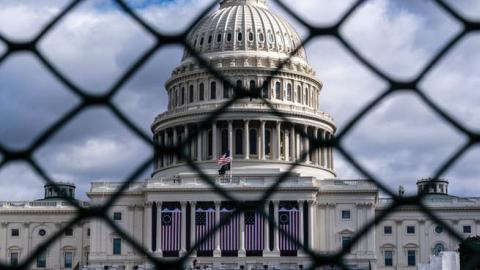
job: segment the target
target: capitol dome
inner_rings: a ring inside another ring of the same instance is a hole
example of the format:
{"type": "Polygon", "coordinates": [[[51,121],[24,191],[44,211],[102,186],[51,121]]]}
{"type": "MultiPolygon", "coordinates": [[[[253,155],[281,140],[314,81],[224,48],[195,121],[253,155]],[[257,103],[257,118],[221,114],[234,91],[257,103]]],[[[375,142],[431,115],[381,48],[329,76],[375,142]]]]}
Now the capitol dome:
{"type": "MultiPolygon", "coordinates": [[[[233,52],[256,52],[266,56],[285,58],[289,57],[301,43],[300,37],[287,21],[271,12],[266,4],[266,0],[223,0],[220,5],[220,9],[210,14],[201,20],[190,32],[187,39],[197,51],[207,55],[207,57],[215,53],[219,56],[219,53],[227,54],[233,52]]],[[[297,62],[301,61],[305,64],[306,59],[303,47],[301,47],[291,60],[297,62]]],[[[188,53],[184,58],[188,58],[188,53]]]]}
{"type": "MultiPolygon", "coordinates": [[[[218,174],[217,158],[224,153],[230,152],[234,161],[235,175],[250,174],[264,174],[273,175],[289,170],[293,163],[299,163],[292,172],[305,176],[312,176],[319,180],[335,177],[332,147],[324,147],[314,150],[302,159],[302,154],[310,149],[310,141],[299,134],[305,133],[314,138],[331,138],[337,129],[331,115],[320,110],[320,94],[322,86],[313,69],[308,63],[303,47],[295,51],[296,46],[301,46],[301,39],[287,21],[270,10],[266,0],[222,0],[218,10],[207,15],[194,26],[186,39],[208,64],[237,87],[232,87],[213,75],[186,51],[179,65],[173,71],[165,86],[168,96],[168,110],[156,117],[151,127],[156,142],[166,145],[182,145],[187,153],[204,172],[210,175],[218,174]],[[211,129],[199,131],[200,125],[207,117],[235,95],[236,89],[242,88],[252,91],[260,88],[261,98],[243,98],[237,100],[211,124],[211,129]],[[278,111],[282,112],[285,118],[280,119],[262,99],[266,99],[278,111]],[[198,134],[188,146],[182,143],[190,134],[198,134]]],[[[173,154],[156,153],[152,177],[169,178],[192,172],[184,160],[173,154]]]]}

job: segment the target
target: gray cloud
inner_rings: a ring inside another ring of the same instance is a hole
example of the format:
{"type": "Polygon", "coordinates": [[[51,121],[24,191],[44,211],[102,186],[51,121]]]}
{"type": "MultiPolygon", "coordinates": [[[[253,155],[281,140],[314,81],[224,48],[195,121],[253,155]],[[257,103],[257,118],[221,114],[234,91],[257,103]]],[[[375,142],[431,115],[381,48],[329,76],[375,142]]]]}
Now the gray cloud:
{"type": "MultiPolygon", "coordinates": [[[[362,120],[346,139],[345,145],[367,168],[385,181],[394,190],[399,183],[413,189],[416,178],[430,175],[464,139],[411,95],[401,94],[389,98],[362,120]]],[[[66,75],[81,86],[95,93],[102,92],[136,60],[141,53],[152,45],[153,39],[116,8],[98,8],[99,1],[90,2],[76,9],[42,41],[40,48],[66,75]]],[[[458,25],[440,11],[424,1],[397,2],[384,0],[370,2],[355,14],[342,29],[342,33],[369,59],[381,68],[396,76],[404,77],[416,73],[437,49],[458,30],[458,25]]],[[[108,180],[120,179],[151,154],[151,150],[127,130],[105,110],[92,109],[82,113],[51,139],[34,157],[55,179],[75,181],[82,195],[88,188],[89,182],[95,179],[108,180]]],[[[0,130],[0,142],[17,147],[25,146],[41,130],[78,102],[77,98],[62,86],[30,56],[21,55],[10,58],[0,66],[0,116],[3,126],[0,130]]],[[[309,60],[324,85],[320,100],[322,110],[332,113],[340,129],[367,102],[384,90],[387,85],[352,57],[338,42],[331,38],[317,38],[307,45],[309,60]]],[[[437,102],[471,127],[478,127],[478,96],[473,95],[480,83],[474,73],[480,62],[474,52],[478,46],[478,39],[473,37],[464,41],[422,81],[422,88],[437,102]]],[[[157,113],[165,110],[167,102],[164,85],[172,70],[180,61],[182,50],[179,46],[169,46],[159,51],[120,91],[114,99],[115,104],[149,135],[149,125],[157,113]]],[[[36,1],[7,1],[0,4],[0,32],[11,38],[24,39],[33,36],[67,1],[47,0],[40,4],[36,1]]],[[[137,12],[158,29],[179,32],[212,1],[179,0],[168,4],[146,6],[137,12]]],[[[41,196],[42,182],[27,166],[15,163],[0,170],[0,187],[0,200],[32,199],[41,196]]],[[[471,151],[445,176],[452,180],[451,193],[474,196],[480,191],[472,184],[477,174],[478,151],[471,151]]],[[[351,1],[316,1],[298,0],[293,8],[300,14],[319,24],[331,23],[343,12],[351,1]]],[[[340,178],[362,178],[338,153],[336,159],[337,172],[340,178]]],[[[294,22],[304,36],[307,32],[294,22]]]]}

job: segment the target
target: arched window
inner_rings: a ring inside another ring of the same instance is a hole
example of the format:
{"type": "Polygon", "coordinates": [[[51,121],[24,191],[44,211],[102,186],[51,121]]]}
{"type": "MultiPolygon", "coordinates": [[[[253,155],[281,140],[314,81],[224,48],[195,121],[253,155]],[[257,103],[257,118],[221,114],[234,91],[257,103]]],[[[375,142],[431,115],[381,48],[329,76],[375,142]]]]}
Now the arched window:
{"type": "Polygon", "coordinates": [[[254,39],[254,34],[251,32],[249,32],[249,41],[253,41],[254,39]]]}
{"type": "Polygon", "coordinates": [[[204,38],[202,37],[200,40],[200,45],[202,46],[204,42],[204,38]]]}
{"type": "Polygon", "coordinates": [[[208,142],[207,140],[208,148],[208,156],[212,156],[213,152],[213,146],[212,141],[213,143],[213,137],[212,130],[209,130],[208,133],[208,142]]]}
{"type": "Polygon", "coordinates": [[[182,87],[181,94],[181,105],[184,105],[185,101],[185,89],[186,88],[182,87]]]}
{"type": "Polygon", "coordinates": [[[264,34],[260,32],[259,35],[259,40],[260,42],[264,42],[264,34]]]}
{"type": "Polygon", "coordinates": [[[194,89],[193,85],[190,86],[189,95],[189,101],[191,104],[194,100],[194,89]]]}
{"type": "Polygon", "coordinates": [[[281,99],[281,86],[280,82],[276,82],[275,87],[275,98],[277,99],[281,99]]]}
{"type": "Polygon", "coordinates": [[[287,99],[288,101],[292,101],[292,86],[289,82],[287,85],[287,99]]]}
{"type": "Polygon", "coordinates": [[[249,86],[251,93],[255,93],[254,92],[256,89],[256,84],[255,80],[250,80],[250,88],[249,86]]]}
{"type": "Polygon", "coordinates": [[[302,91],[302,90],[301,86],[298,86],[297,89],[297,102],[300,103],[301,103],[302,91]]]}
{"type": "Polygon", "coordinates": [[[228,33],[227,36],[227,41],[230,42],[231,42],[232,38],[232,34],[230,33],[228,33]]]}
{"type": "Polygon", "coordinates": [[[270,129],[265,129],[265,155],[270,156],[271,154],[272,147],[271,146],[271,133],[270,129]]]}
{"type": "Polygon", "coordinates": [[[219,44],[222,40],[222,34],[218,34],[217,37],[217,41],[219,44]]]}
{"type": "Polygon", "coordinates": [[[211,44],[212,42],[212,36],[211,34],[208,38],[208,44],[211,44]]]}
{"type": "Polygon", "coordinates": [[[433,255],[438,256],[440,253],[441,252],[445,250],[445,248],[443,244],[439,243],[437,243],[434,247],[432,251],[433,255]]]}
{"type": "Polygon", "coordinates": [[[236,85],[237,91],[241,91],[243,87],[243,84],[241,80],[237,80],[236,83],[236,85]]]}
{"type": "Polygon", "coordinates": [[[228,130],[226,129],[222,129],[221,134],[221,153],[223,154],[227,152],[228,148],[228,130]]]}
{"type": "Polygon", "coordinates": [[[199,86],[199,101],[203,101],[204,99],[204,85],[202,82],[199,86]]]}
{"type": "Polygon", "coordinates": [[[243,153],[243,130],[241,129],[237,129],[235,132],[235,154],[238,155],[242,155],[243,153]]]}
{"type": "Polygon", "coordinates": [[[268,94],[268,86],[267,84],[263,84],[262,87],[262,96],[263,98],[267,98],[269,97],[268,94]]]}
{"type": "Polygon", "coordinates": [[[228,99],[229,97],[229,89],[227,84],[224,84],[223,91],[223,98],[228,99]]]}
{"type": "Polygon", "coordinates": [[[210,98],[213,100],[217,99],[216,98],[216,82],[212,82],[211,85],[210,91],[211,93],[210,98]]]}
{"type": "Polygon", "coordinates": [[[238,35],[237,39],[238,41],[242,41],[243,40],[243,36],[242,32],[239,32],[238,35]]]}
{"type": "Polygon", "coordinates": [[[256,155],[258,154],[257,149],[257,130],[255,129],[250,129],[249,139],[250,143],[249,145],[250,147],[249,151],[251,155],[256,155]]]}

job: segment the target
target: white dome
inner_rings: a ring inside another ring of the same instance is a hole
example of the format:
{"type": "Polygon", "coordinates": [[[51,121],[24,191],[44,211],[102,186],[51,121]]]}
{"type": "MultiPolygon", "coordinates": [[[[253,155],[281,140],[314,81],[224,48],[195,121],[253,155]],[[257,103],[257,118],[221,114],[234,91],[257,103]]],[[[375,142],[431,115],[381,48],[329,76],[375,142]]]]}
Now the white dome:
{"type": "MultiPolygon", "coordinates": [[[[225,0],[220,2],[220,9],[208,15],[197,24],[189,34],[188,40],[196,50],[203,54],[220,53],[227,53],[243,51],[248,52],[256,51],[261,55],[273,55],[277,58],[287,57],[301,44],[301,40],[297,32],[282,18],[272,13],[266,4],[266,0],[225,0]]],[[[294,57],[297,60],[306,60],[305,52],[303,46],[294,57]]],[[[184,59],[189,57],[186,53],[184,59]]]]}

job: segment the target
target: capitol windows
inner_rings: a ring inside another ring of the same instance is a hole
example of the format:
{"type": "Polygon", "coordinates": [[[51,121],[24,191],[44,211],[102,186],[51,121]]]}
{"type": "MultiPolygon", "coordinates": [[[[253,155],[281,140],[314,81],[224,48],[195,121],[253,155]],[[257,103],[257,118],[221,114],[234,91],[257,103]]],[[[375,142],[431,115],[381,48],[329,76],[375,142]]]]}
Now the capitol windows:
{"type": "Polygon", "coordinates": [[[407,265],[410,266],[416,266],[416,250],[407,250],[407,265]]]}
{"type": "Polygon", "coordinates": [[[232,40],[232,33],[228,33],[227,36],[227,42],[231,42],[232,40]]]}
{"type": "Polygon", "coordinates": [[[268,95],[268,85],[264,83],[262,87],[261,93],[262,97],[262,98],[266,98],[270,97],[268,95]]]}
{"type": "Polygon", "coordinates": [[[275,87],[275,98],[277,99],[281,99],[281,86],[280,82],[276,82],[275,87]]]}
{"type": "Polygon", "coordinates": [[[254,34],[251,32],[248,33],[249,40],[251,43],[254,39],[254,34]]]}
{"type": "Polygon", "coordinates": [[[116,221],[121,221],[122,219],[122,213],[120,212],[114,212],[113,215],[113,220],[116,221]]]}
{"type": "Polygon", "coordinates": [[[260,42],[264,42],[264,34],[260,32],[259,35],[259,40],[260,42]]]}
{"type": "Polygon", "coordinates": [[[274,42],[274,38],[272,33],[270,32],[268,32],[268,41],[269,43],[273,43],[274,42]]]}
{"type": "Polygon", "coordinates": [[[272,140],[271,138],[272,134],[270,130],[271,129],[266,129],[265,132],[265,149],[264,149],[266,157],[267,156],[271,156],[272,145],[271,144],[272,140]]]}
{"type": "Polygon", "coordinates": [[[440,253],[441,252],[445,250],[445,248],[443,244],[442,243],[438,243],[433,247],[432,252],[432,254],[436,256],[438,256],[440,253]]]}
{"type": "Polygon", "coordinates": [[[351,252],[351,248],[352,236],[348,235],[343,235],[341,241],[342,239],[342,249],[348,251],[349,253],[351,252]]]}
{"type": "Polygon", "coordinates": [[[71,228],[66,228],[64,232],[64,235],[67,236],[73,236],[73,229],[71,228]]]}
{"type": "Polygon", "coordinates": [[[184,105],[185,103],[185,89],[186,88],[182,87],[181,92],[181,105],[184,105]]]}
{"type": "Polygon", "coordinates": [[[410,225],[406,227],[406,230],[407,234],[415,234],[415,226],[410,225]]]}
{"type": "Polygon", "coordinates": [[[292,86],[289,82],[289,84],[287,84],[287,99],[288,101],[292,101],[292,86]]]}
{"type": "Polygon", "coordinates": [[[387,235],[391,235],[392,233],[392,226],[384,226],[384,234],[387,235]]]}
{"type": "Polygon", "coordinates": [[[64,252],[64,268],[65,268],[69,269],[73,267],[73,252],[69,251],[65,251],[67,252],[64,252]]]}
{"type": "Polygon", "coordinates": [[[200,40],[200,46],[202,46],[204,42],[204,38],[202,37],[200,40]]]}
{"type": "Polygon", "coordinates": [[[226,129],[222,129],[221,134],[221,153],[226,153],[228,149],[228,130],[226,129]]]}
{"type": "Polygon", "coordinates": [[[212,40],[213,38],[211,34],[208,38],[208,44],[211,44],[212,42],[212,40]]]}
{"type": "Polygon", "coordinates": [[[121,243],[121,238],[114,238],[113,241],[113,248],[112,246],[113,251],[113,255],[121,255],[121,247],[122,241],[121,243]]]}
{"type": "Polygon", "coordinates": [[[237,36],[237,40],[240,41],[244,40],[243,39],[243,35],[242,32],[239,32],[237,36]]]}
{"type": "Polygon", "coordinates": [[[342,210],[341,214],[341,218],[344,220],[350,220],[351,218],[351,211],[349,210],[342,210]]]}
{"type": "Polygon", "coordinates": [[[249,151],[251,155],[256,155],[258,154],[257,147],[257,130],[255,129],[250,129],[249,135],[250,147],[249,151]]]}
{"type": "Polygon", "coordinates": [[[385,250],[384,253],[384,265],[387,266],[393,266],[393,251],[391,250],[385,250]]]}
{"type": "Polygon", "coordinates": [[[203,101],[204,99],[204,89],[205,91],[204,87],[205,88],[203,83],[202,82],[199,86],[199,101],[203,101]]]}
{"type": "Polygon", "coordinates": [[[36,267],[39,268],[46,268],[46,252],[41,252],[43,253],[40,253],[36,259],[36,267]]]}
{"type": "Polygon", "coordinates": [[[252,92],[256,90],[256,84],[255,80],[250,80],[250,87],[249,87],[252,92]]]}
{"type": "Polygon", "coordinates": [[[11,229],[11,236],[14,237],[19,237],[19,229],[13,228],[15,229],[11,229]]]}
{"type": "Polygon", "coordinates": [[[219,44],[222,40],[222,34],[218,34],[217,37],[217,41],[219,44]]]}
{"type": "Polygon", "coordinates": [[[191,85],[189,91],[189,101],[190,103],[194,102],[194,89],[193,85],[191,85]]]}
{"type": "Polygon", "coordinates": [[[467,234],[471,234],[472,230],[471,231],[471,226],[469,225],[464,225],[463,228],[463,233],[467,234]]]}
{"type": "Polygon", "coordinates": [[[46,235],[46,231],[44,229],[40,229],[38,232],[39,236],[43,236],[42,237],[46,235]]]}
{"type": "Polygon", "coordinates": [[[210,91],[210,98],[211,100],[215,100],[216,98],[216,82],[212,82],[211,84],[210,91]]]}
{"type": "Polygon", "coordinates": [[[13,266],[17,266],[19,261],[19,253],[17,252],[11,252],[10,255],[10,265],[13,266]]]}
{"type": "Polygon", "coordinates": [[[238,155],[243,155],[243,130],[241,129],[236,129],[235,134],[235,154],[238,155]]]}

